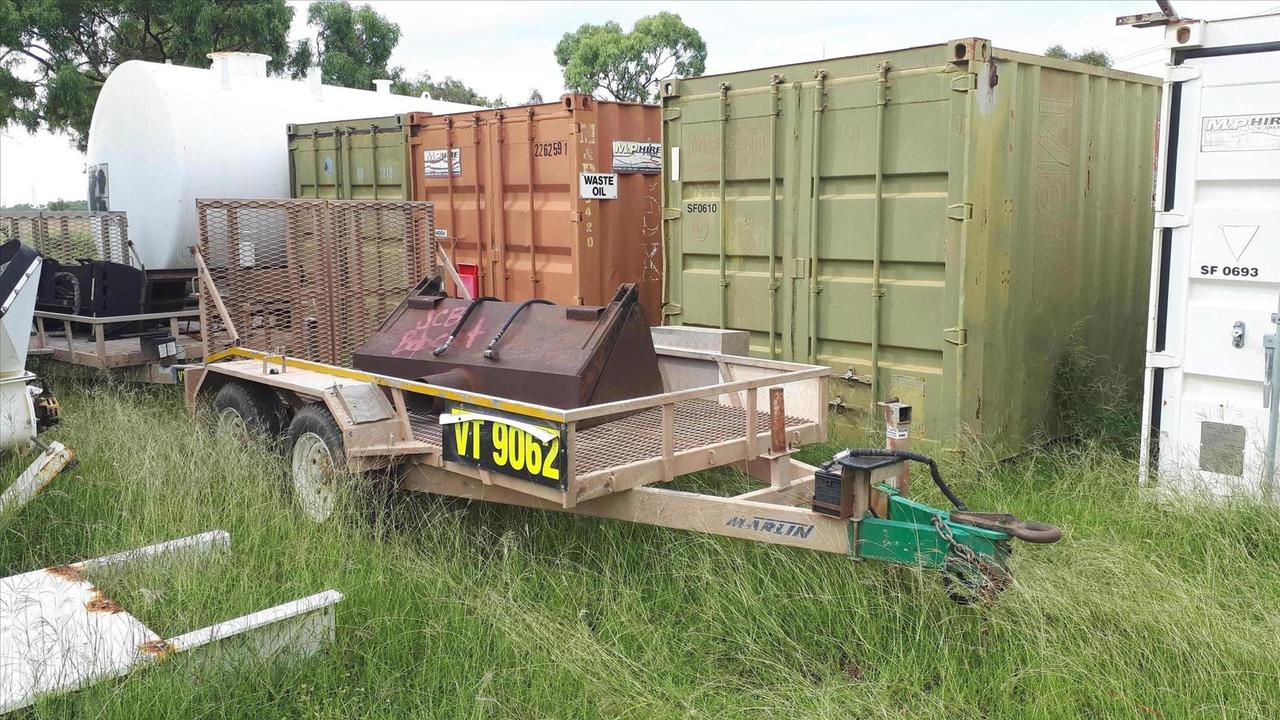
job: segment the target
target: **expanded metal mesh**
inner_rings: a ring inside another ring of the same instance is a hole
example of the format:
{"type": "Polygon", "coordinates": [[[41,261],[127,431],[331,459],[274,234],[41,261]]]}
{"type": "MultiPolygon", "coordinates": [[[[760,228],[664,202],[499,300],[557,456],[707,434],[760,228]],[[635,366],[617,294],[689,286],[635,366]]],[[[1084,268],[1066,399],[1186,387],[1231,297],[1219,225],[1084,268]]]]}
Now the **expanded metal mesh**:
{"type": "Polygon", "coordinates": [[[125,264],[133,264],[128,242],[128,230],[126,213],[122,211],[19,211],[0,214],[0,243],[16,239],[40,252],[44,256],[61,263],[73,263],[79,260],[102,260],[125,264]]]}
{"type": "MultiPolygon", "coordinates": [[[[574,473],[579,476],[662,457],[662,409],[655,406],[631,415],[577,431],[575,438],[574,473]]],[[[677,453],[715,445],[747,436],[747,410],[729,407],[707,399],[692,399],[674,403],[673,451],[677,453]]],[[[415,439],[434,447],[441,447],[441,427],[436,416],[410,412],[410,425],[415,439]]],[[[771,413],[758,410],[756,422],[757,433],[767,432],[771,422],[771,413]]],[[[811,420],[787,414],[784,426],[791,428],[812,424],[811,420]]]]}
{"type": "MultiPolygon", "coordinates": [[[[331,364],[347,365],[352,354],[422,278],[438,274],[432,202],[295,200],[197,200],[199,247],[217,291],[243,346],[331,364]]],[[[233,340],[208,288],[201,283],[201,309],[209,353],[229,347],[233,340]]]]}

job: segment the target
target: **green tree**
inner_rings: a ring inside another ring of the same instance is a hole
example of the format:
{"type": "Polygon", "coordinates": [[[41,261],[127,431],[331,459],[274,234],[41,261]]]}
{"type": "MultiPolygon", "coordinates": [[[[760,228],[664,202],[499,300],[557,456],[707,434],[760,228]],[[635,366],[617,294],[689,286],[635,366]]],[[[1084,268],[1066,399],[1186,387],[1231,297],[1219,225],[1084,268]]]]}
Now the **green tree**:
{"type": "Polygon", "coordinates": [[[532,88],[528,97],[525,103],[527,105],[540,104],[545,102],[542,94],[537,88],[532,88]]]}
{"type": "Polygon", "coordinates": [[[393,84],[392,91],[399,94],[419,96],[426,92],[432,99],[488,107],[504,107],[505,101],[500,95],[492,99],[483,95],[460,80],[447,76],[441,81],[434,81],[429,72],[422,72],[416,78],[408,80],[400,80],[393,84]]]}
{"type": "Polygon", "coordinates": [[[400,27],[377,12],[368,4],[354,8],[344,0],[321,0],[308,5],[308,26],[317,28],[315,43],[308,39],[297,41],[288,64],[291,76],[296,79],[303,77],[310,66],[319,66],[325,83],[360,89],[370,89],[374,79],[400,80],[404,72],[400,66],[389,66],[390,57],[400,38],[400,27]]]}
{"type": "Polygon", "coordinates": [[[1062,44],[1056,44],[1046,49],[1044,55],[1048,57],[1074,61],[1107,68],[1112,67],[1112,59],[1106,51],[1100,49],[1092,48],[1079,53],[1068,52],[1062,44]]]}
{"type": "Polygon", "coordinates": [[[85,150],[93,109],[104,81],[117,64],[136,59],[207,68],[207,53],[215,51],[250,51],[271,54],[273,73],[283,69],[288,53],[287,35],[294,11],[280,0],[0,0],[0,127],[17,125],[33,132],[41,128],[70,135],[77,149],[85,150]]]}
{"type": "Polygon", "coordinates": [[[51,201],[47,204],[46,209],[52,211],[77,211],[88,210],[88,200],[65,200],[60,198],[56,200],[51,201]]]}
{"type": "Polygon", "coordinates": [[[610,21],[601,25],[583,24],[576,31],[565,34],[555,48],[555,58],[562,68],[566,88],[575,92],[602,93],[609,99],[633,102],[655,102],[658,98],[658,81],[674,75],[684,77],[701,74],[705,70],[706,46],[698,31],[686,25],[676,13],[663,12],[639,19],[630,32],[624,32],[618,23],[610,21]]]}

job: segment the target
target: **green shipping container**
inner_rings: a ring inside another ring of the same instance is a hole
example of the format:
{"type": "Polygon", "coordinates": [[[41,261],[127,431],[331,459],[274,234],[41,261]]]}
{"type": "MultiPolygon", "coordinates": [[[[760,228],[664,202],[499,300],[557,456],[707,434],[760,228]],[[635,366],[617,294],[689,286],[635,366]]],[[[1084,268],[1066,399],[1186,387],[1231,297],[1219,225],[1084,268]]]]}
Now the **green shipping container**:
{"type": "Polygon", "coordinates": [[[401,124],[402,116],[385,117],[302,124],[292,124],[287,127],[289,155],[291,198],[310,198],[373,200],[411,200],[411,186],[406,174],[408,155],[407,130],[401,124]]]}
{"type": "Polygon", "coordinates": [[[1055,389],[1089,378],[1060,378],[1074,371],[1065,358],[1076,344],[1097,357],[1092,373],[1117,372],[1136,383],[1142,369],[1152,214],[1153,142],[1160,91],[1156,78],[992,48],[985,39],[969,38],[946,44],[743,72],[664,82],[664,217],[667,258],[664,309],[668,323],[749,330],[754,354],[830,365],[844,376],[831,387],[849,405],[865,407],[893,396],[915,407],[913,430],[932,444],[955,447],[969,434],[1005,454],[1063,431],[1055,389]]]}

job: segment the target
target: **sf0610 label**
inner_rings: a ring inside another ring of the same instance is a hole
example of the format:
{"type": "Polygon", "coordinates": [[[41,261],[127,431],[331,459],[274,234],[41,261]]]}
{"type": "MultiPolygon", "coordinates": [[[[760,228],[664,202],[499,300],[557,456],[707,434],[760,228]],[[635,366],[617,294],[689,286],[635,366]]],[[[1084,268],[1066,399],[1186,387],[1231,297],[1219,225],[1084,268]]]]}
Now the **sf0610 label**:
{"type": "Polygon", "coordinates": [[[1255,266],[1232,266],[1200,265],[1200,275],[1211,277],[1259,277],[1259,268],[1255,266]]]}
{"type": "Polygon", "coordinates": [[[697,214],[718,213],[719,209],[718,202],[687,202],[685,208],[686,214],[697,214]]]}
{"type": "Polygon", "coordinates": [[[444,460],[482,467],[512,477],[564,490],[567,481],[566,432],[564,426],[537,422],[530,419],[486,409],[459,404],[440,416],[442,431],[442,452],[444,460]]]}
{"type": "Polygon", "coordinates": [[[567,150],[567,143],[564,141],[555,141],[553,142],[546,142],[534,143],[533,148],[533,153],[534,157],[548,157],[564,155],[567,150]]]}

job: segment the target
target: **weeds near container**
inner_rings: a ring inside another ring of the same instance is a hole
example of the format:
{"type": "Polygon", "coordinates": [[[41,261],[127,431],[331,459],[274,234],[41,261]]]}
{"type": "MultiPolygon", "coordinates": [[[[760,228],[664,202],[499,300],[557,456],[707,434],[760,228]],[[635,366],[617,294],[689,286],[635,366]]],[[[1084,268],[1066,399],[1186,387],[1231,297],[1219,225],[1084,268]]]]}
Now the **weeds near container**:
{"type": "MultiPolygon", "coordinates": [[[[215,528],[232,534],[231,553],[197,567],[175,566],[161,576],[103,577],[108,592],[161,632],[189,629],[331,586],[344,592],[334,647],[298,665],[247,672],[211,672],[194,657],[46,702],[18,717],[597,718],[784,717],[937,718],[1272,717],[1280,691],[1280,516],[1264,506],[1147,503],[1136,488],[1137,462],[1108,437],[1081,437],[993,465],[978,447],[942,458],[944,475],[974,508],[1004,509],[1066,527],[1065,541],[1050,547],[1020,546],[1013,560],[1015,586],[988,609],[954,607],[934,573],[851,562],[847,558],[615,522],[392,492],[376,496],[383,507],[371,524],[354,508],[344,522],[314,525],[291,507],[280,486],[285,464],[270,452],[222,438],[187,418],[174,389],[130,386],[48,368],[65,406],[65,422],[53,436],[79,450],[82,462],[18,513],[0,520],[0,572],[11,573],[215,528]]],[[[876,442],[849,427],[828,447],[805,451],[812,462],[842,445],[876,442]]],[[[944,502],[922,474],[912,488],[925,502],[944,502]]],[[[710,485],[735,479],[701,476],[687,480],[710,485]]]]}

